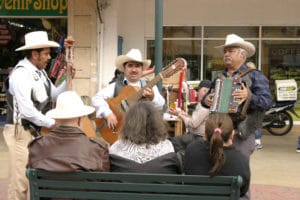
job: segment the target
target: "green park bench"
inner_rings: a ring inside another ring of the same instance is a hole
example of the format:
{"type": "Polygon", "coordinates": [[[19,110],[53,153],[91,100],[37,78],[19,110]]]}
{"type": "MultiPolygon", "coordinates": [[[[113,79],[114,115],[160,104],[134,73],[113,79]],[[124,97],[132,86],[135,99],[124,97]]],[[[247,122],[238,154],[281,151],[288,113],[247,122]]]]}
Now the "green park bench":
{"type": "Polygon", "coordinates": [[[133,173],[101,172],[85,172],[63,173],[55,173],[37,169],[27,169],[26,174],[29,180],[30,186],[30,200],[37,200],[45,197],[50,198],[92,199],[107,200],[119,200],[123,199],[130,200],[213,200],[235,200],[239,199],[240,191],[242,180],[241,176],[216,176],[212,178],[208,176],[200,175],[165,174],[133,173]]]}

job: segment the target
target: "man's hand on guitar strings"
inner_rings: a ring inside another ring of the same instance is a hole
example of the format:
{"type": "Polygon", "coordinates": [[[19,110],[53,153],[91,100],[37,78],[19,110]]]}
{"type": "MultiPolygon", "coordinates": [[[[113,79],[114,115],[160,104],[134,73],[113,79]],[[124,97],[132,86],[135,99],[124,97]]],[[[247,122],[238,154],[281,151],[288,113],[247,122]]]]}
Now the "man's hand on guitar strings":
{"type": "Polygon", "coordinates": [[[107,125],[108,127],[114,131],[115,127],[116,127],[118,122],[116,116],[112,113],[110,114],[106,117],[107,125]]]}
{"type": "Polygon", "coordinates": [[[233,92],[233,96],[238,99],[239,99],[239,104],[242,104],[248,97],[248,91],[244,83],[241,84],[241,89],[239,89],[233,92]]]}
{"type": "Polygon", "coordinates": [[[148,87],[144,89],[143,92],[143,97],[144,97],[151,100],[152,101],[154,97],[154,93],[152,89],[148,87]]]}

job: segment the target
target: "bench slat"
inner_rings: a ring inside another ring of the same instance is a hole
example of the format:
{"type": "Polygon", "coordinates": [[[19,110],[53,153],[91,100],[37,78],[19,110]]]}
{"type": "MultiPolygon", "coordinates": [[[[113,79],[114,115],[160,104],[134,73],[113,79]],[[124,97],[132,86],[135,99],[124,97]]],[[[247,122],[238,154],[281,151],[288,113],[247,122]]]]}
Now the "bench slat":
{"type": "Polygon", "coordinates": [[[208,176],[196,175],[164,174],[127,173],[103,172],[87,172],[65,173],[53,173],[35,169],[27,169],[26,173],[30,183],[30,188],[31,200],[39,199],[41,197],[62,198],[91,199],[133,199],[150,199],[148,200],[165,199],[175,200],[177,199],[184,200],[203,199],[212,200],[233,199],[231,200],[239,199],[240,187],[243,179],[239,176],[217,176],[212,178],[208,176]]]}
{"type": "Polygon", "coordinates": [[[181,193],[200,194],[223,194],[221,195],[231,194],[232,188],[228,188],[228,185],[220,185],[216,186],[212,185],[211,186],[207,185],[198,185],[192,184],[194,185],[182,184],[175,184],[165,183],[161,188],[161,184],[153,183],[143,183],[115,182],[97,182],[91,181],[93,182],[73,181],[62,181],[64,182],[53,180],[37,180],[36,183],[38,185],[42,188],[44,187],[53,188],[62,188],[69,191],[84,190],[103,190],[101,191],[109,190],[114,187],[114,191],[126,191],[153,192],[181,194],[181,193]]]}
{"type": "MultiPolygon", "coordinates": [[[[224,184],[231,183],[233,179],[228,179],[228,176],[218,176],[211,178],[209,176],[187,175],[182,176],[178,179],[178,174],[164,174],[163,176],[160,174],[156,174],[134,173],[122,173],[100,172],[102,173],[96,172],[78,172],[76,173],[63,173],[63,177],[67,179],[86,179],[97,180],[97,179],[101,180],[105,179],[106,180],[115,180],[132,181],[136,181],[140,179],[143,182],[165,181],[168,182],[178,182],[183,181],[187,183],[203,183],[210,184],[208,183],[219,184],[224,184]]],[[[49,172],[41,170],[36,175],[41,177],[45,177],[49,176],[49,172]]],[[[51,177],[56,178],[61,178],[62,173],[51,173],[51,177]]]]}
{"type": "Polygon", "coordinates": [[[182,200],[186,199],[191,200],[227,200],[230,198],[225,196],[205,195],[201,196],[195,195],[188,195],[180,194],[176,195],[170,194],[158,194],[132,193],[128,193],[122,192],[124,193],[104,192],[91,192],[87,194],[84,194],[78,191],[77,191],[70,193],[66,191],[48,190],[45,191],[41,190],[39,194],[40,194],[40,197],[61,198],[68,198],[85,199],[110,200],[118,200],[122,199],[139,200],[143,199],[148,200],[155,200],[159,199],[164,200],[182,200]]]}

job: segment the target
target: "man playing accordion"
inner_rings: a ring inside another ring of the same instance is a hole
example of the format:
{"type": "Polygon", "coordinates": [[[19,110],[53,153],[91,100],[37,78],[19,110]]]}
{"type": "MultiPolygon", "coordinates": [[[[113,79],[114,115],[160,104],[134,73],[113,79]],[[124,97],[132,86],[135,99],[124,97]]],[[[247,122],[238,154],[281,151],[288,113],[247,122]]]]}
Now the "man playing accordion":
{"type": "MultiPolygon", "coordinates": [[[[245,104],[245,101],[249,103],[243,120],[237,120],[233,123],[236,130],[236,134],[233,141],[233,145],[249,159],[255,148],[255,130],[261,127],[264,114],[264,111],[271,108],[273,102],[272,99],[269,87],[269,81],[259,70],[254,70],[241,76],[241,87],[232,92],[233,99],[238,99],[239,105],[245,104]]],[[[248,68],[246,64],[246,59],[254,55],[255,53],[255,46],[251,43],[247,41],[235,34],[229,34],[226,38],[225,44],[217,47],[216,48],[223,51],[223,57],[226,68],[222,73],[223,77],[231,78],[234,80],[236,76],[248,68]]],[[[210,107],[213,105],[216,81],[220,78],[218,76],[214,81],[210,89],[201,102],[203,106],[210,107]]]]}
{"type": "MultiPolygon", "coordinates": [[[[234,144],[248,159],[255,148],[255,130],[261,127],[264,111],[271,108],[273,102],[272,99],[269,87],[269,81],[259,70],[254,70],[240,77],[242,82],[240,89],[233,91],[232,96],[239,101],[240,106],[248,100],[249,104],[244,121],[235,121],[236,135],[234,139],[234,144]]],[[[226,38],[225,45],[215,47],[223,51],[224,57],[223,57],[226,68],[222,73],[223,77],[233,78],[249,67],[246,64],[246,59],[254,55],[255,53],[255,46],[251,43],[234,34],[229,34],[226,38]]],[[[214,81],[211,88],[203,99],[202,104],[207,107],[211,107],[213,103],[216,81],[220,77],[217,77],[214,81]]]]}

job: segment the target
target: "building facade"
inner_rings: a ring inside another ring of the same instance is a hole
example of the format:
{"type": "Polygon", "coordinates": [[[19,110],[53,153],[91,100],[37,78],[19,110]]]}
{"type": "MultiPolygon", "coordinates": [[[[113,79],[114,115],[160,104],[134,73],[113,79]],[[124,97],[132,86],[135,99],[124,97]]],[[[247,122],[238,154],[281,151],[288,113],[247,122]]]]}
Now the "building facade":
{"type": "MultiPolygon", "coordinates": [[[[298,11],[300,4],[299,0],[281,0],[277,1],[269,0],[253,0],[245,2],[238,0],[218,0],[214,1],[198,0],[163,0],[163,66],[176,57],[183,57],[188,61],[187,80],[212,79],[218,71],[224,68],[222,64],[222,54],[213,47],[223,44],[227,34],[235,33],[255,44],[257,52],[251,59],[257,66],[270,80],[272,90],[274,90],[274,79],[295,79],[299,84],[300,78],[300,25],[299,21],[300,15],[298,11]]],[[[54,8],[58,1],[61,5],[67,4],[67,15],[60,17],[66,19],[67,35],[71,35],[75,38],[74,62],[77,69],[77,73],[74,83],[74,89],[82,95],[91,96],[108,83],[113,76],[115,67],[114,62],[117,55],[121,53],[125,53],[132,48],[140,48],[145,58],[151,58],[154,62],[155,16],[155,0],[87,0],[83,1],[77,0],[40,0],[45,4],[51,2],[54,8]]],[[[25,16],[29,19],[48,19],[47,16],[25,16]]],[[[6,5],[4,0],[0,2],[0,9],[12,7],[14,5],[6,5]]],[[[20,16],[3,16],[2,19],[12,18],[19,20],[20,16]]],[[[52,21],[60,16],[51,16],[52,21]]],[[[19,3],[28,1],[18,0],[19,3]]]]}

